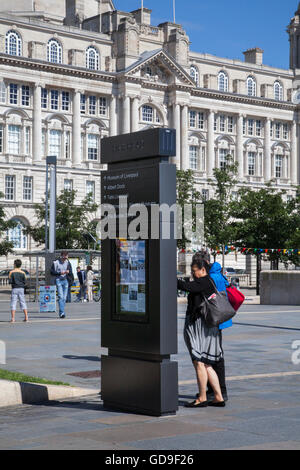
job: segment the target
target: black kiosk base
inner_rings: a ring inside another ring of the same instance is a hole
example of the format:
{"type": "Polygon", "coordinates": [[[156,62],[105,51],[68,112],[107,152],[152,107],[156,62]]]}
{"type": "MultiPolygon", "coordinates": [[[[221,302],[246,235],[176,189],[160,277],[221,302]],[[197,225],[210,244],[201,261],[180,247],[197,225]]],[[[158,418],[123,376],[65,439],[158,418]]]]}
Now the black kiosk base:
{"type": "MultiPolygon", "coordinates": [[[[108,356],[101,357],[101,394],[105,408],[155,416],[172,415],[178,410],[178,363],[171,361],[171,355],[177,353],[177,282],[175,224],[173,215],[164,213],[160,214],[157,220],[159,229],[157,236],[151,237],[131,238],[129,229],[126,237],[118,231],[116,237],[103,239],[101,248],[102,254],[101,343],[102,347],[108,348],[108,356]],[[168,225],[170,229],[170,237],[163,236],[163,229],[168,225]]],[[[113,204],[116,210],[116,220],[120,221],[119,197],[126,195],[129,208],[136,204],[143,204],[151,214],[151,206],[163,204],[171,208],[176,202],[176,166],[168,162],[170,157],[176,154],[176,131],[171,129],[151,129],[131,134],[102,139],[102,163],[108,163],[108,171],[101,173],[101,204],[113,204]]],[[[148,227],[153,225],[152,219],[148,227]]],[[[153,233],[150,227],[148,233],[153,233]]]]}

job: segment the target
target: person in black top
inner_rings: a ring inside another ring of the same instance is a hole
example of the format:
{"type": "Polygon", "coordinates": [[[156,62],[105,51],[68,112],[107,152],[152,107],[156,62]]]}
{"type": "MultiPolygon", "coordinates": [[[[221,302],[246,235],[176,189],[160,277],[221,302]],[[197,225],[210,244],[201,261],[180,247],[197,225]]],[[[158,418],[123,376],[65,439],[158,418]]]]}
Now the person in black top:
{"type": "Polygon", "coordinates": [[[188,407],[197,408],[201,408],[209,406],[224,407],[225,403],[222,394],[218,377],[212,366],[223,358],[223,351],[221,341],[220,331],[218,327],[208,327],[201,315],[201,304],[204,297],[208,298],[215,293],[215,287],[208,275],[208,265],[203,261],[198,261],[191,264],[193,280],[189,281],[178,280],[178,289],[188,292],[188,304],[184,332],[184,336],[185,342],[190,354],[196,373],[199,390],[199,395],[193,402],[185,404],[188,407]],[[214,393],[214,400],[210,402],[207,401],[207,385],[209,381],[214,393]]]}
{"type": "Polygon", "coordinates": [[[21,260],[15,260],[14,264],[14,268],[9,274],[9,282],[12,286],[11,301],[11,323],[15,323],[15,316],[17,301],[19,301],[21,309],[23,310],[24,316],[24,321],[28,323],[28,314],[26,302],[24,293],[26,282],[26,274],[21,270],[22,262],[21,260]]]}

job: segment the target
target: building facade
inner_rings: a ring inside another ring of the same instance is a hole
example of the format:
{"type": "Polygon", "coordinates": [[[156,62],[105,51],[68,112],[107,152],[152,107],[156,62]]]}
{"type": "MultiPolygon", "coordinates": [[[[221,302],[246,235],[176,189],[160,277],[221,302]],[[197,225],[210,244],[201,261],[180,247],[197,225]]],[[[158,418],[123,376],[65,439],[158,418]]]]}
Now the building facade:
{"type": "MultiPolygon", "coordinates": [[[[45,163],[47,155],[56,155],[58,160],[58,192],[64,189],[76,189],[78,203],[90,192],[96,201],[100,201],[100,171],[106,167],[101,164],[100,138],[141,130],[150,126],[175,127],[177,131],[177,156],[175,161],[179,169],[193,169],[197,187],[206,198],[213,196],[207,182],[215,167],[225,166],[225,158],[230,153],[239,164],[239,184],[260,188],[272,179],[277,189],[285,189],[288,197],[292,197],[299,182],[299,121],[298,110],[300,81],[300,7],[288,27],[291,45],[290,68],[285,70],[263,65],[263,50],[256,48],[244,51],[245,61],[226,59],[191,51],[189,39],[182,26],[168,22],[155,27],[151,25],[151,10],[146,9],[129,12],[116,11],[112,0],[15,0],[13,8],[9,0],[1,0],[0,11],[0,192],[4,192],[7,217],[18,222],[17,227],[9,232],[9,237],[14,243],[17,252],[35,249],[34,243],[23,234],[24,226],[35,223],[34,204],[42,201],[45,191],[45,163]]],[[[10,258],[0,260],[0,267],[6,267],[10,262],[10,258]]]]}

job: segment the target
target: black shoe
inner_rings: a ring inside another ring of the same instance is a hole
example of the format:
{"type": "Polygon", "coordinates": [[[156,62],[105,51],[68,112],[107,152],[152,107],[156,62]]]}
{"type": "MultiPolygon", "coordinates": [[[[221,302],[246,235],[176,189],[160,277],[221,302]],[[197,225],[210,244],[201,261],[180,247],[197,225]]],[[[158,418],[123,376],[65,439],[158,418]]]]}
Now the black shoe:
{"type": "MultiPolygon", "coordinates": [[[[212,393],[208,393],[207,396],[207,400],[208,402],[212,402],[214,399],[214,394],[212,393]]],[[[223,393],[222,391],[222,397],[223,395],[224,402],[227,402],[228,401],[228,397],[227,393],[223,393]]],[[[196,399],[200,398],[199,397],[199,393],[195,394],[196,399]]]]}
{"type": "Polygon", "coordinates": [[[227,406],[226,405],[225,401],[221,402],[215,402],[211,401],[210,403],[209,401],[207,406],[215,407],[219,407],[219,408],[223,407],[227,406]]]}
{"type": "Polygon", "coordinates": [[[63,315],[60,315],[61,320],[62,319],[66,318],[65,317],[64,313],[63,315]]]}
{"type": "Polygon", "coordinates": [[[192,402],[186,402],[184,406],[188,408],[204,408],[208,406],[208,402],[207,401],[198,403],[196,403],[196,400],[192,402]]]}

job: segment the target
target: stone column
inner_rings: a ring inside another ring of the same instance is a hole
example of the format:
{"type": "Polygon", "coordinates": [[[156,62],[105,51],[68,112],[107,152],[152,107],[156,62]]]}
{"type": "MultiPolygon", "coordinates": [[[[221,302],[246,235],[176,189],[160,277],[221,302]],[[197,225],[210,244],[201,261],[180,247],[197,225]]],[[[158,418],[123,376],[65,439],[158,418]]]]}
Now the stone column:
{"type": "Polygon", "coordinates": [[[130,97],[128,96],[124,96],[123,99],[123,106],[122,121],[123,119],[122,128],[122,133],[125,134],[130,133],[130,127],[131,129],[130,122],[130,97]]]}
{"type": "Polygon", "coordinates": [[[72,133],[72,161],[74,166],[77,166],[81,164],[82,157],[81,154],[81,124],[80,101],[80,91],[75,89],[73,97],[73,110],[72,133]]]}
{"type": "Polygon", "coordinates": [[[264,151],[264,182],[266,183],[271,180],[271,140],[270,136],[271,126],[271,122],[270,118],[266,118],[265,125],[265,134],[264,136],[265,140],[264,151]]]}
{"type": "Polygon", "coordinates": [[[131,114],[131,132],[135,132],[139,131],[139,97],[137,96],[132,99],[131,114]]]}
{"type": "Polygon", "coordinates": [[[188,137],[188,107],[187,105],[183,105],[181,109],[181,169],[184,170],[188,170],[190,166],[189,163],[188,137]]]}
{"type": "Polygon", "coordinates": [[[180,155],[181,157],[181,136],[180,115],[180,105],[175,103],[173,105],[173,126],[176,130],[176,157],[174,160],[175,165],[176,163],[177,169],[180,169],[181,160],[180,155]]]}
{"type": "Polygon", "coordinates": [[[244,119],[243,115],[239,115],[237,119],[237,161],[239,165],[238,170],[238,174],[239,180],[244,178],[244,162],[243,141],[243,119],[244,119]]]}
{"type": "Polygon", "coordinates": [[[214,140],[214,111],[210,110],[208,116],[208,130],[207,137],[208,135],[207,144],[207,176],[211,177],[212,175],[213,177],[213,170],[215,167],[215,161],[214,140]]]}
{"type": "Polygon", "coordinates": [[[292,184],[297,184],[298,182],[298,170],[297,153],[298,155],[297,146],[297,125],[296,121],[293,121],[291,127],[291,150],[290,171],[290,176],[292,184]]]}
{"type": "Polygon", "coordinates": [[[32,136],[33,140],[32,149],[32,154],[33,152],[32,159],[33,163],[41,161],[42,141],[42,123],[41,100],[41,85],[36,84],[34,88],[33,97],[33,121],[32,136]]]}
{"type": "Polygon", "coordinates": [[[117,134],[117,121],[116,102],[116,97],[113,95],[112,94],[110,101],[110,107],[109,111],[110,115],[110,136],[116,136],[117,134]]]}

